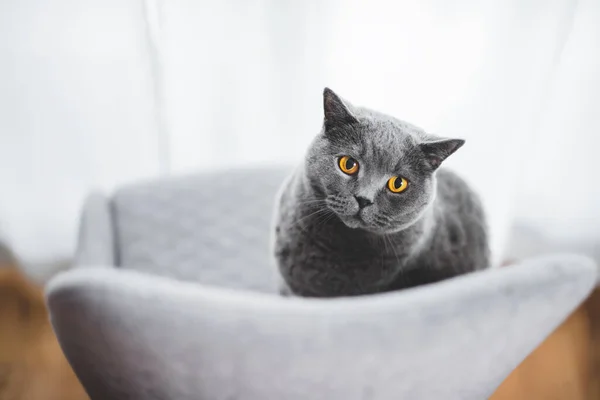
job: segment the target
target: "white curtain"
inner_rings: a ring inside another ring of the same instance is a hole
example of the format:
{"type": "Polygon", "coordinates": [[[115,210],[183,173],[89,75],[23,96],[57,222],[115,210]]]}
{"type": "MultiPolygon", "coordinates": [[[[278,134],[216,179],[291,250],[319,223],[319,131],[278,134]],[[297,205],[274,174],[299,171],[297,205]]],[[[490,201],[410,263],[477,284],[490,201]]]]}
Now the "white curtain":
{"type": "Polygon", "coordinates": [[[447,163],[461,172],[481,194],[488,209],[496,259],[510,252],[509,231],[514,222],[572,240],[594,241],[600,227],[600,191],[594,183],[600,162],[594,154],[599,143],[600,4],[593,0],[386,1],[330,0],[287,1],[275,0],[170,1],[22,0],[0,4],[0,229],[26,259],[36,263],[69,256],[73,248],[79,207],[86,193],[94,187],[109,191],[116,185],[143,178],[254,163],[295,163],[322,124],[321,91],[327,85],[352,102],[386,111],[442,135],[465,137],[468,144],[447,163]]]}

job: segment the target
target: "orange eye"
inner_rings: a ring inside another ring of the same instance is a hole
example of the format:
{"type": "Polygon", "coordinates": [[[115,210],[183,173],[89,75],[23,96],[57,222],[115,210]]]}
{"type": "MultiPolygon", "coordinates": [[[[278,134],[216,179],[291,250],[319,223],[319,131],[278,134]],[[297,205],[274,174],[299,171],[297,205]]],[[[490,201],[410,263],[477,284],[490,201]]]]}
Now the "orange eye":
{"type": "Polygon", "coordinates": [[[339,158],[338,163],[339,167],[343,173],[350,175],[354,175],[358,172],[359,168],[359,166],[358,161],[357,161],[351,157],[347,156],[343,156],[339,158]]]}
{"type": "Polygon", "coordinates": [[[394,193],[400,193],[406,190],[408,186],[408,182],[405,178],[397,176],[393,176],[395,177],[391,177],[388,181],[387,186],[390,191],[394,193]]]}

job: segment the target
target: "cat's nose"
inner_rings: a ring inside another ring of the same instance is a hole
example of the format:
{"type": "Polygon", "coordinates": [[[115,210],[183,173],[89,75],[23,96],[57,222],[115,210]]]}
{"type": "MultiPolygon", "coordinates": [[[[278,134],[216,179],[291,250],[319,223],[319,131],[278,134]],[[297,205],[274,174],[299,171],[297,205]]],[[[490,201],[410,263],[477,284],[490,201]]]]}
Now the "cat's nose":
{"type": "Polygon", "coordinates": [[[355,198],[358,204],[360,209],[361,209],[373,204],[374,203],[370,200],[364,197],[359,196],[355,196],[355,198]]]}

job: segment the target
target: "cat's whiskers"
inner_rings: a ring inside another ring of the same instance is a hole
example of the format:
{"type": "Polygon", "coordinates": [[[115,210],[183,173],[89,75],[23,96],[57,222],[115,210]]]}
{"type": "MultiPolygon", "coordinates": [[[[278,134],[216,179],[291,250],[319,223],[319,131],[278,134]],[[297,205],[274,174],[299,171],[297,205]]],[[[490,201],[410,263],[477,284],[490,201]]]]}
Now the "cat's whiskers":
{"type": "Polygon", "coordinates": [[[292,227],[296,227],[302,222],[309,218],[314,216],[318,216],[320,214],[326,213],[331,210],[328,210],[330,209],[323,207],[325,208],[321,208],[316,211],[304,216],[296,221],[290,226],[292,227]]]}
{"type": "Polygon", "coordinates": [[[320,228],[327,224],[330,221],[336,216],[334,212],[328,209],[326,209],[327,213],[320,214],[318,217],[320,217],[320,220],[315,223],[315,228],[320,228]]]}
{"type": "Polygon", "coordinates": [[[315,209],[319,208],[319,209],[323,208],[327,208],[326,200],[322,199],[316,199],[314,200],[309,200],[298,202],[298,206],[306,206],[306,209],[315,209]]]}
{"type": "Polygon", "coordinates": [[[400,259],[398,255],[394,246],[394,244],[391,237],[387,234],[382,235],[388,240],[393,253],[394,253],[396,259],[399,264],[400,264],[400,259]]]}
{"type": "Polygon", "coordinates": [[[325,199],[310,199],[312,200],[308,200],[300,201],[299,200],[298,205],[317,204],[321,203],[325,205],[326,201],[325,199]]]}
{"type": "Polygon", "coordinates": [[[381,263],[382,269],[384,266],[384,254],[386,258],[387,256],[388,251],[387,248],[387,244],[385,238],[386,238],[385,235],[382,235],[381,238],[384,248],[384,250],[385,251],[381,252],[381,263]]]}

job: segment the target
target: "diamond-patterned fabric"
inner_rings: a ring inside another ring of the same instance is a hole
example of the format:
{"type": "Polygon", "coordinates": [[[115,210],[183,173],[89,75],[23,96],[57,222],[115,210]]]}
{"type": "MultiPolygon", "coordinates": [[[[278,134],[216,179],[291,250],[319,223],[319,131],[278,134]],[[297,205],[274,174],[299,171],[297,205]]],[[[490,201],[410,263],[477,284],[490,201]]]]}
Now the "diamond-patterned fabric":
{"type": "Polygon", "coordinates": [[[118,267],[227,287],[264,291],[273,291],[275,287],[275,266],[270,254],[270,230],[276,192],[290,170],[286,168],[268,169],[260,169],[225,171],[163,180],[129,186],[118,191],[113,197],[113,220],[115,225],[116,255],[118,267]]]}

